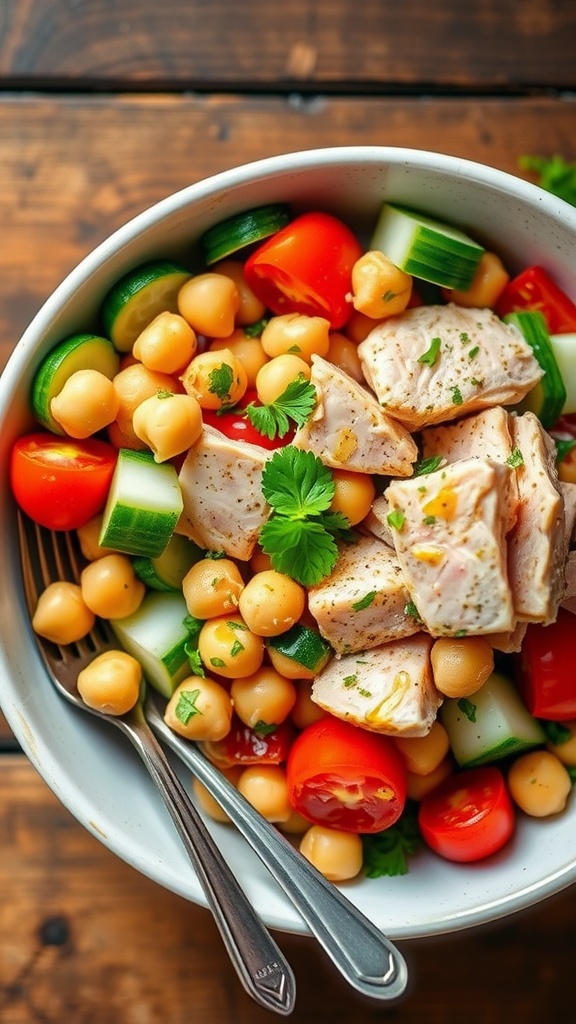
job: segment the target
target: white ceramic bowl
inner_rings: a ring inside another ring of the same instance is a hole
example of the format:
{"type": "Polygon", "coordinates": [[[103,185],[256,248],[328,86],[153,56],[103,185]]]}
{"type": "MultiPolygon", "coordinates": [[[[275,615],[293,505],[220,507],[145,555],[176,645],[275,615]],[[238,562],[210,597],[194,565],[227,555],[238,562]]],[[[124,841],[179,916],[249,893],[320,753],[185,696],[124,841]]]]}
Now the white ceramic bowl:
{"type": "MultiPolygon", "coordinates": [[[[338,213],[366,231],[384,198],[417,207],[468,228],[484,242],[492,244],[513,271],[535,262],[544,265],[563,287],[576,297],[576,210],[530,184],[493,169],[452,157],[405,149],[355,147],[304,152],[269,159],[227,171],[178,192],[132,220],[91,253],[51,295],[19,342],[0,382],[0,458],[3,469],[0,496],[0,705],[28,757],[60,800],[90,832],[124,860],[160,884],[194,902],[204,904],[203,894],[166,812],[135,752],[116,730],[74,710],[56,695],[42,670],[29,629],[21,585],[12,503],[6,469],[12,441],[30,425],[27,400],[32,375],[44,353],[66,334],[88,325],[108,288],[127,270],[153,256],[187,254],[205,228],[239,211],[273,201],[289,201],[296,210],[314,207],[338,213]]],[[[357,881],[345,886],[349,898],[392,938],[409,938],[444,933],[493,920],[541,900],[576,880],[576,805],[573,800],[568,810],[553,820],[520,820],[515,839],[499,854],[475,865],[457,866],[424,852],[413,859],[407,876],[357,881]]],[[[231,828],[210,823],[210,827],[258,911],[271,927],[305,933],[303,922],[240,836],[231,828]]]]}

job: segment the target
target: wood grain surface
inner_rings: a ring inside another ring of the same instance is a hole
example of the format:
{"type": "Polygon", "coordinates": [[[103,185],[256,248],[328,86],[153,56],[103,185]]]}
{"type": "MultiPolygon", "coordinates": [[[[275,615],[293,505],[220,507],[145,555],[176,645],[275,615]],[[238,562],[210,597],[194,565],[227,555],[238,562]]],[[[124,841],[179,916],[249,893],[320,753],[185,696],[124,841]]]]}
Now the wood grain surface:
{"type": "MultiPolygon", "coordinates": [[[[270,0],[92,0],[0,0],[0,369],[31,318],[66,273],[109,233],[155,201],[195,181],[240,163],[288,151],[340,145],[389,145],[433,150],[487,163],[517,175],[523,152],[576,160],[576,6],[573,0],[404,1],[294,0],[283,4],[270,0]]],[[[230,967],[209,913],[157,887],[114,856],[72,818],[24,757],[0,713],[0,1024],[259,1024],[272,1018],[247,998],[230,967]]],[[[295,968],[298,992],[294,1023],[369,1024],[387,1019],[401,1024],[507,1024],[511,1019],[536,1024],[570,1018],[576,913],[575,887],[532,909],[490,926],[432,940],[402,943],[412,978],[407,996],[383,1009],[358,998],[347,988],[311,940],[287,934],[277,938],[295,968]]]]}

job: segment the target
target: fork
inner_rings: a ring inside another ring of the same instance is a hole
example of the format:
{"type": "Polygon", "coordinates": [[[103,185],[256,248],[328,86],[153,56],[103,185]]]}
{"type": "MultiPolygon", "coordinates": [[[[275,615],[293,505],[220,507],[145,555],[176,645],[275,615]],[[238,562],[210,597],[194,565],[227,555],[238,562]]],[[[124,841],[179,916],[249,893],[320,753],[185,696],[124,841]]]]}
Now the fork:
{"type": "MultiPolygon", "coordinates": [[[[89,707],[79,695],[76,684],[79,672],[98,654],[119,646],[106,620],[97,619],[94,628],[86,638],[74,644],[57,645],[33,634],[48,675],[59,694],[76,707],[116,726],[132,743],[142,759],[161,795],[196,872],[230,958],[246,991],[260,1005],[283,1016],[290,1014],[294,1008],[296,987],[292,970],[235,878],[147,722],[143,710],[143,695],[131,711],[121,716],[110,716],[89,707]]],[[[72,534],[48,531],[19,514],[18,527],[25,596],[31,617],[40,594],[51,581],[68,579],[79,581],[81,562],[72,534]]]]}
{"type": "MultiPolygon", "coordinates": [[[[272,825],[261,816],[194,744],[173,732],[163,720],[163,699],[150,687],[134,712],[120,718],[100,715],[124,729],[135,743],[132,727],[127,729],[126,720],[135,715],[138,720],[139,753],[142,732],[149,743],[151,729],[186,765],[222,807],[285,893],[335,966],[356,991],[375,1000],[388,1000],[401,996],[407,985],[407,966],[398,948],[330,882],[272,825]]],[[[19,520],[25,590],[29,608],[34,608],[38,592],[54,579],[79,578],[81,563],[72,535],[48,532],[21,516],[19,520]]],[[[98,619],[95,628],[86,640],[69,648],[57,648],[36,636],[49,675],[65,697],[86,710],[91,710],[83,703],[76,690],[76,678],[84,660],[89,661],[104,649],[118,646],[107,622],[98,619]]],[[[281,954],[277,954],[275,967],[281,972],[281,954]]],[[[249,904],[246,917],[255,913],[249,904]]],[[[201,827],[202,819],[191,805],[201,827]]],[[[201,864],[199,876],[202,883],[204,871],[201,864]]],[[[280,1013],[291,1011],[272,1006],[280,1013]]],[[[290,973],[285,984],[290,987],[290,973]]],[[[179,791],[181,785],[175,776],[179,791]]]]}

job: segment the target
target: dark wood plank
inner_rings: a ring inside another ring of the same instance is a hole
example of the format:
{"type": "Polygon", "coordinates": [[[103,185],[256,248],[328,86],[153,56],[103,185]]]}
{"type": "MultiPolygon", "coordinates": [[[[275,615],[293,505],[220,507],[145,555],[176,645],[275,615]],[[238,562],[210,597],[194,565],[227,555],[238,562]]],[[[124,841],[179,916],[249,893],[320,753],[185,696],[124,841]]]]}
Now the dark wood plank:
{"type": "Polygon", "coordinates": [[[407,0],[401,5],[380,0],[366,0],[360,5],[344,0],[294,0],[281,6],[261,0],[217,0],[166,0],[161,4],[147,0],[68,0],[4,0],[0,10],[0,74],[10,83],[102,84],[194,88],[232,86],[286,91],[299,84],[303,89],[361,85],[366,90],[423,83],[464,88],[548,87],[573,88],[575,80],[576,7],[571,0],[487,0],[481,3],[452,0],[407,0]]]}
{"type": "Polygon", "coordinates": [[[0,221],[3,235],[0,250],[0,366],[4,363],[25,326],[52,289],[84,255],[121,223],[162,197],[194,181],[240,163],[287,151],[335,145],[376,144],[430,149],[475,159],[518,174],[518,156],[527,151],[576,159],[575,103],[550,99],[516,100],[319,99],[308,102],[291,102],[273,98],[113,97],[21,97],[0,104],[0,221]]]}
{"type": "MultiPolygon", "coordinates": [[[[0,834],[2,838],[0,889],[3,895],[0,917],[0,1018],[4,1024],[81,1022],[85,1024],[139,1024],[144,1021],[205,1024],[265,1024],[271,1016],[251,1003],[234,976],[209,913],[156,886],[111,854],[64,810],[22,754],[0,757],[0,834]]],[[[297,1007],[291,1019],[297,1024],[317,1024],[318,1019],[334,1019],[340,1024],[378,1024],[385,1014],[399,1024],[445,1024],[449,1020],[466,1020],[468,1024],[506,1024],[512,1019],[531,1024],[565,1018],[566,1007],[571,1006],[574,915],[576,911],[576,887],[538,907],[497,924],[452,936],[402,943],[412,976],[408,994],[385,1011],[358,998],[343,982],[310,938],[276,935],[294,968],[298,987],[297,1007]]]]}

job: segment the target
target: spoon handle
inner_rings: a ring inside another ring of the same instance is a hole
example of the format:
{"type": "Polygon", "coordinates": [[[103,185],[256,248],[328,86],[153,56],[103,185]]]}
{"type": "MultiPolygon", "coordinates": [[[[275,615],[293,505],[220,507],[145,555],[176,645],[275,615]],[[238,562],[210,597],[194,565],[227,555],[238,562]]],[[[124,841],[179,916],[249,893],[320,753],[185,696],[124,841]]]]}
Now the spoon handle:
{"type": "Polygon", "coordinates": [[[292,970],[227,865],[194,805],[143,716],[126,725],[126,730],[158,788],[197,874],[231,960],[246,991],[255,1001],[269,1010],[285,1016],[292,1012],[295,1000],[295,982],[292,970]]]}
{"type": "Polygon", "coordinates": [[[398,949],[331,883],[306,860],[275,827],[264,819],[208,760],[195,744],[181,738],[165,724],[151,697],[146,702],[145,712],[152,729],[181,759],[223,808],[297,909],[308,927],[345,978],[357,991],[374,999],[387,1000],[400,996],[407,986],[407,966],[398,949]]]}

